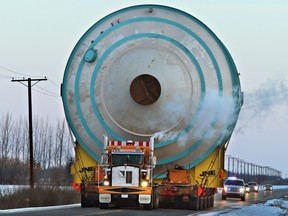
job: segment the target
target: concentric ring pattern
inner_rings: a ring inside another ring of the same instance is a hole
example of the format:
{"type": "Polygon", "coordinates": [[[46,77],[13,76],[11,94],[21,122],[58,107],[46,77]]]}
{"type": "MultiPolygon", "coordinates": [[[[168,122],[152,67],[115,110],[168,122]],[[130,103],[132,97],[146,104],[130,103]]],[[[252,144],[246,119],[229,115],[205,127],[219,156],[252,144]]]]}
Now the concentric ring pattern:
{"type": "Polygon", "coordinates": [[[140,141],[149,140],[151,136],[155,135],[155,154],[157,158],[157,164],[156,173],[160,173],[169,167],[176,164],[189,167],[195,166],[208,156],[217,146],[225,144],[230,137],[235,126],[242,103],[239,77],[234,63],[229,53],[223,44],[208,27],[191,15],[174,8],[158,5],[139,5],[122,9],[106,16],[92,26],[80,39],[73,50],[66,66],[62,88],[62,97],[67,120],[78,142],[98,162],[104,145],[102,143],[103,132],[107,134],[110,140],[131,140],[140,141]]]}

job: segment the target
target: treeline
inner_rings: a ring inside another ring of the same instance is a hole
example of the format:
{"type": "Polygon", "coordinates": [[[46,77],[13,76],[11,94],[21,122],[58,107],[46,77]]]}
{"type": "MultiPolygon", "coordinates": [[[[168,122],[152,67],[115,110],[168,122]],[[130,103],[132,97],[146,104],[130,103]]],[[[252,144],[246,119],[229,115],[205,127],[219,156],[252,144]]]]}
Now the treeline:
{"type": "MultiPolygon", "coordinates": [[[[73,162],[74,155],[73,150],[73,142],[71,137],[65,120],[51,121],[48,117],[46,118],[35,116],[33,119],[33,137],[34,179],[35,183],[44,184],[54,184],[61,185],[71,183],[70,167],[73,162]]],[[[30,155],[28,129],[28,118],[22,116],[15,118],[9,113],[1,114],[0,123],[0,184],[29,184],[29,161],[30,155]]]]}

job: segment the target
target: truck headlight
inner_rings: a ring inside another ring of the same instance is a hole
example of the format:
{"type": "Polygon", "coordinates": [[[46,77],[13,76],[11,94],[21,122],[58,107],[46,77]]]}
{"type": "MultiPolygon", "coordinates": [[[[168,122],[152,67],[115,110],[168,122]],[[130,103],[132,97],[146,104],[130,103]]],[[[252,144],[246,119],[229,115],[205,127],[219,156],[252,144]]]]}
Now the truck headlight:
{"type": "Polygon", "coordinates": [[[105,186],[109,186],[109,181],[108,180],[104,180],[103,185],[105,186]]]}
{"type": "Polygon", "coordinates": [[[258,190],[258,186],[255,186],[254,189],[257,190],[258,190]]]}
{"type": "Polygon", "coordinates": [[[141,184],[142,187],[147,187],[148,186],[148,182],[146,181],[142,181],[141,184]]]}

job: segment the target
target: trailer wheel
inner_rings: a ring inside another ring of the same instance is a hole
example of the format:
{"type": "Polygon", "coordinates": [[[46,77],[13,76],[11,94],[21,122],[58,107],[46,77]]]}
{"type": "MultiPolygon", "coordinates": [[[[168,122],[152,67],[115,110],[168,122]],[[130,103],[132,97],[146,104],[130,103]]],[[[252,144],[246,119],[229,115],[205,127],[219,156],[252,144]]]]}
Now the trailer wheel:
{"type": "Polygon", "coordinates": [[[173,204],[173,208],[176,209],[181,209],[182,207],[182,203],[179,197],[176,197],[174,200],[173,204]]]}
{"type": "Polygon", "coordinates": [[[215,206],[214,205],[214,198],[215,197],[211,196],[209,197],[208,198],[208,208],[215,206]]]}
{"type": "Polygon", "coordinates": [[[153,208],[155,209],[159,208],[159,196],[157,190],[153,190],[153,208]]]}
{"type": "Polygon", "coordinates": [[[189,204],[188,208],[191,210],[199,210],[199,198],[197,197],[193,197],[192,199],[192,196],[189,200],[189,204]]]}
{"type": "Polygon", "coordinates": [[[162,208],[168,208],[169,206],[167,199],[163,198],[159,200],[159,207],[162,208]]]}
{"type": "Polygon", "coordinates": [[[83,208],[87,207],[91,207],[90,201],[87,197],[87,196],[84,195],[86,194],[81,194],[81,207],[83,208]]]}
{"type": "Polygon", "coordinates": [[[210,207],[214,207],[214,197],[213,195],[210,199],[210,207]]]}
{"type": "Polygon", "coordinates": [[[208,199],[209,198],[205,197],[203,199],[203,209],[207,209],[208,207],[208,199]]]}

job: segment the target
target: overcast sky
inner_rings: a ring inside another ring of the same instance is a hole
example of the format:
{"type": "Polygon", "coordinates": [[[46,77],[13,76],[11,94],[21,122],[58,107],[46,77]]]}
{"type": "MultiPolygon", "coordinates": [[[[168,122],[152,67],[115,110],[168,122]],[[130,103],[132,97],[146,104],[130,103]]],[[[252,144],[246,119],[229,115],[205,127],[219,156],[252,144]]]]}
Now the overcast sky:
{"type": "Polygon", "coordinates": [[[154,1],[134,0],[123,0],[119,1],[111,0],[100,1],[90,0],[81,1],[71,0],[0,0],[0,97],[1,101],[0,114],[11,113],[15,117],[22,115],[26,117],[28,112],[27,97],[27,87],[16,82],[11,82],[11,77],[18,78],[26,77],[40,78],[47,77],[49,81],[42,81],[33,86],[33,114],[41,116],[48,116],[52,119],[64,118],[64,112],[60,95],[60,88],[66,64],[72,50],[82,35],[96,22],[101,18],[116,10],[129,6],[139,4],[159,4],[174,7],[187,12],[196,17],[210,28],[226,46],[233,58],[238,70],[245,101],[236,127],[229,145],[227,154],[263,166],[268,166],[282,171],[284,177],[288,176],[288,149],[287,145],[288,135],[288,27],[288,0],[240,0],[236,1],[226,0],[179,0],[175,1],[163,0],[154,1]]]}

